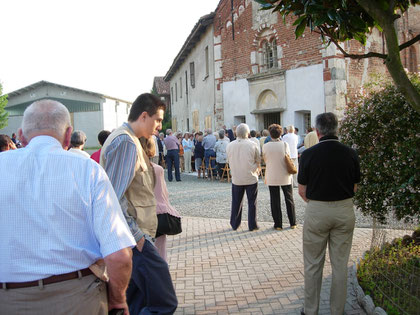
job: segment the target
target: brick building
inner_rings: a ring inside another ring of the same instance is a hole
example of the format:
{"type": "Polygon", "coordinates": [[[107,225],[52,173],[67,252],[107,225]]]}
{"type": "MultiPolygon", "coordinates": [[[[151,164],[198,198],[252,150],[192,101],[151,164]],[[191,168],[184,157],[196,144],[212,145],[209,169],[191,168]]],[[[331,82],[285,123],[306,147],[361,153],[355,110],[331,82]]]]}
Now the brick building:
{"type": "Polygon", "coordinates": [[[153,84],[153,90],[161,100],[165,103],[166,107],[166,112],[169,112],[169,116],[171,114],[170,109],[171,109],[170,104],[170,87],[169,83],[164,80],[164,77],[154,77],[153,84]]]}
{"type": "MultiPolygon", "coordinates": [[[[197,37],[192,41],[190,36],[165,78],[170,81],[171,88],[176,90],[181,81],[172,77],[175,72],[185,73],[186,83],[188,76],[188,63],[195,62],[197,68],[205,68],[193,53],[205,40],[207,46],[213,42],[213,51],[214,83],[208,84],[207,89],[213,87],[214,96],[195,104],[197,108],[213,110],[211,121],[213,128],[220,128],[223,124],[229,127],[245,121],[252,129],[260,130],[275,122],[284,125],[294,124],[303,134],[307,127],[314,125],[315,115],[330,110],[341,116],[344,108],[355,94],[370,80],[370,75],[376,73],[381,75],[387,73],[383,60],[370,58],[359,60],[346,59],[334,44],[327,47],[322,43],[320,35],[306,30],[302,38],[295,40],[293,18],[287,18],[285,24],[280,14],[267,11],[260,11],[260,4],[250,0],[221,0],[213,14],[212,30],[207,29],[206,36],[197,37]]],[[[370,51],[385,52],[385,43],[382,35],[376,29],[368,37],[366,47],[355,41],[343,42],[342,46],[347,52],[362,54],[370,51]]],[[[414,6],[396,23],[401,44],[418,34],[418,9],[414,6]]],[[[411,71],[418,71],[419,43],[402,52],[403,65],[411,71]]],[[[182,103],[173,102],[173,112],[183,112],[186,119],[192,119],[191,110],[182,103]]],[[[181,130],[188,130],[189,125],[183,124],[181,130]]],[[[197,24],[191,34],[197,34],[197,24]]]]}

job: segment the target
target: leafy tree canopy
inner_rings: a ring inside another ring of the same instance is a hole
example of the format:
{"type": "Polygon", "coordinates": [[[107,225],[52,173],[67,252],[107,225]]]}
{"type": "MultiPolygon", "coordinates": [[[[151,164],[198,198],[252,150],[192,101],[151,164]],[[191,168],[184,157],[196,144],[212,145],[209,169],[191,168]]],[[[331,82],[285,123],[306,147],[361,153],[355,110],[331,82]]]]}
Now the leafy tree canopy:
{"type": "Polygon", "coordinates": [[[8,125],[8,119],[9,113],[5,110],[5,106],[6,106],[8,102],[7,95],[2,95],[2,86],[0,82],[0,130],[8,125]]]}
{"type": "Polygon", "coordinates": [[[291,14],[296,16],[295,24],[295,34],[298,39],[307,27],[312,31],[319,33],[325,42],[329,44],[333,42],[346,57],[357,59],[376,57],[384,59],[386,65],[394,81],[415,110],[420,114],[420,95],[408,78],[401,63],[400,51],[420,40],[420,34],[409,41],[400,45],[394,23],[410,6],[419,4],[420,0],[254,0],[262,5],[262,9],[280,13],[284,18],[291,14]],[[365,45],[367,37],[374,26],[385,35],[388,54],[373,52],[365,54],[348,54],[338,43],[348,40],[354,39],[365,45]]]}

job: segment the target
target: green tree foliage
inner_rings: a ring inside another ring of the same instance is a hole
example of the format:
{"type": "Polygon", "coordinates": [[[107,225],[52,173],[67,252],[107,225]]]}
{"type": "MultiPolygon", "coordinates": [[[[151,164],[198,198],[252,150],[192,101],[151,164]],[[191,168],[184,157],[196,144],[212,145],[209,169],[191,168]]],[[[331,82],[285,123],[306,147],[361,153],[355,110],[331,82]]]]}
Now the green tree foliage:
{"type": "Polygon", "coordinates": [[[415,110],[420,114],[420,94],[411,83],[403,68],[400,56],[400,50],[405,49],[420,40],[420,35],[407,42],[400,45],[394,23],[410,6],[419,4],[420,0],[254,0],[262,5],[262,9],[280,13],[284,18],[292,13],[296,18],[294,23],[296,38],[300,38],[307,27],[312,31],[319,33],[327,44],[334,43],[346,57],[357,59],[375,57],[383,59],[395,83],[415,110]],[[372,52],[365,54],[349,54],[340,46],[340,42],[355,39],[364,45],[368,34],[374,26],[383,32],[386,40],[387,54],[372,52]]]}
{"type": "MultiPolygon", "coordinates": [[[[413,220],[420,219],[420,114],[413,110],[399,90],[388,82],[382,84],[382,88],[375,87],[376,91],[371,88],[367,96],[361,97],[353,105],[349,106],[341,123],[340,134],[344,143],[352,146],[359,152],[362,179],[355,197],[355,202],[362,212],[376,218],[385,223],[388,213],[394,213],[397,219],[413,220]]],[[[415,88],[420,91],[420,77],[412,77],[415,88]]]]}
{"type": "Polygon", "coordinates": [[[6,106],[8,102],[7,95],[2,95],[2,86],[0,82],[0,130],[8,125],[8,119],[9,113],[5,110],[5,106],[6,106]]]}

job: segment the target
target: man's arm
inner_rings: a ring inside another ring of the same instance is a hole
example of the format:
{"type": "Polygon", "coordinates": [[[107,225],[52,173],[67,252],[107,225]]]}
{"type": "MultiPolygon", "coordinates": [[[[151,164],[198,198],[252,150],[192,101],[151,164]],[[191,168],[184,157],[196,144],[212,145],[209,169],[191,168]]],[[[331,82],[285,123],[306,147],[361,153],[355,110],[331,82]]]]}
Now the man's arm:
{"type": "Polygon", "coordinates": [[[308,202],[309,201],[306,196],[306,190],[307,186],[306,185],[298,184],[298,192],[299,194],[305,202],[308,202]]]}
{"type": "Polygon", "coordinates": [[[132,251],[128,248],[124,248],[105,257],[105,262],[109,278],[108,287],[108,309],[125,309],[124,314],[128,315],[129,313],[128,307],[126,301],[126,297],[125,293],[129,283],[131,275],[132,267],[132,251]]]}
{"type": "Polygon", "coordinates": [[[137,150],[135,145],[129,136],[124,135],[122,136],[116,137],[108,147],[105,153],[106,162],[105,169],[111,182],[120,204],[123,213],[129,227],[138,245],[138,248],[141,252],[144,242],[144,237],[145,235],[138,226],[136,220],[128,212],[128,202],[124,195],[134,177],[134,171],[137,158],[137,150]]]}

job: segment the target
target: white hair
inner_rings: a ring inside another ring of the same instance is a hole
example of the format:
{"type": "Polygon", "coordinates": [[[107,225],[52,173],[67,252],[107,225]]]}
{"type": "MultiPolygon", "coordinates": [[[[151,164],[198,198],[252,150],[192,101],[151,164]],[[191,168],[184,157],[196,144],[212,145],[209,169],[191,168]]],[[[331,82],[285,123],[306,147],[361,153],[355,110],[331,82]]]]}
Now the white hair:
{"type": "Polygon", "coordinates": [[[71,126],[70,114],[67,108],[62,103],[52,100],[46,99],[44,100],[36,101],[26,108],[23,115],[22,128],[23,135],[28,138],[29,138],[32,133],[43,131],[52,131],[59,136],[63,135],[68,127],[71,126]]]}
{"type": "Polygon", "coordinates": [[[287,125],[287,130],[289,133],[293,133],[295,130],[294,126],[293,125],[289,125],[288,127],[287,125]]]}
{"type": "Polygon", "coordinates": [[[236,127],[236,136],[239,138],[245,139],[249,137],[248,136],[250,132],[249,126],[243,122],[236,127]]]}

